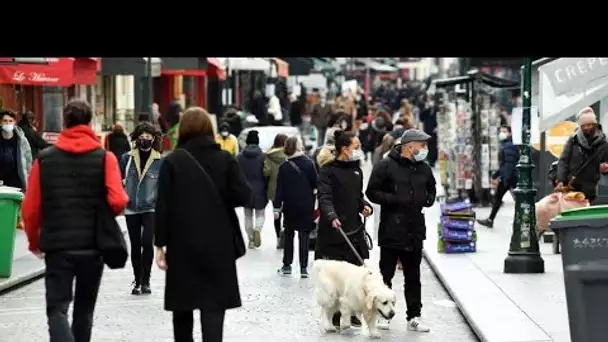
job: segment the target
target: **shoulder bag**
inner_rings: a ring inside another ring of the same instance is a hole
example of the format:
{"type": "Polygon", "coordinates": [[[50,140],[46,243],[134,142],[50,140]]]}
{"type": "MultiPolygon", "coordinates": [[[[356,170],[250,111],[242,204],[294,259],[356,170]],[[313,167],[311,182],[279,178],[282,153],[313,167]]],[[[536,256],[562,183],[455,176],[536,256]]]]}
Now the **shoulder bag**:
{"type": "MultiPolygon", "coordinates": [[[[233,245],[235,256],[235,260],[245,255],[246,249],[243,237],[239,226],[233,228],[233,237],[234,241],[233,245]]],[[[220,201],[222,201],[222,198],[219,192],[215,186],[210,176],[198,161],[194,157],[190,152],[183,148],[179,148],[174,151],[182,151],[199,169],[203,175],[208,181],[215,190],[215,194],[220,201]]]]}
{"type": "Polygon", "coordinates": [[[105,164],[106,152],[102,150],[102,165],[103,169],[102,176],[102,185],[104,189],[103,193],[104,195],[100,202],[96,215],[95,226],[95,233],[97,248],[101,253],[104,263],[111,269],[119,269],[125,267],[128,257],[128,251],[126,242],[123,234],[114,214],[111,209],[106,197],[107,191],[105,184],[105,164]]]}

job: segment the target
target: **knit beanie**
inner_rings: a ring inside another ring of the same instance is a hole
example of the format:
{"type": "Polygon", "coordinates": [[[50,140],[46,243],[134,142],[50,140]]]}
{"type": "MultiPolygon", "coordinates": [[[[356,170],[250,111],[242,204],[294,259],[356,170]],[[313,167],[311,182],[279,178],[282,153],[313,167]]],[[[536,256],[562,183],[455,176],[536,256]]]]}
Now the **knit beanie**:
{"type": "Polygon", "coordinates": [[[252,130],[248,132],[246,139],[246,144],[249,145],[253,144],[254,145],[259,145],[259,140],[258,131],[256,130],[252,130]]]}
{"type": "Polygon", "coordinates": [[[579,112],[578,117],[578,125],[581,126],[588,124],[598,124],[597,119],[595,114],[592,108],[588,107],[586,107],[579,112]]]}

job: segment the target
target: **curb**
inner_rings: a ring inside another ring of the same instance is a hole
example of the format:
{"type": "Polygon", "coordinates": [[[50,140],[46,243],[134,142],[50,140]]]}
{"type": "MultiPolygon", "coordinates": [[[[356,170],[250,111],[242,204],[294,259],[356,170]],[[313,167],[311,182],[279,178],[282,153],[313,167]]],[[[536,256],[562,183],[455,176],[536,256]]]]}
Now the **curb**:
{"type": "Polygon", "coordinates": [[[471,316],[467,311],[456,294],[450,286],[437,266],[431,258],[427,254],[426,249],[423,249],[423,255],[425,259],[436,276],[449,294],[452,299],[457,305],[459,310],[462,314],[469,325],[475,334],[481,342],[490,342],[490,340],[484,335],[482,331],[471,316]]]}
{"type": "Polygon", "coordinates": [[[12,277],[5,281],[0,284],[0,294],[4,294],[17,289],[43,277],[45,272],[45,266],[40,266],[40,267],[30,272],[14,277],[12,277]]]}

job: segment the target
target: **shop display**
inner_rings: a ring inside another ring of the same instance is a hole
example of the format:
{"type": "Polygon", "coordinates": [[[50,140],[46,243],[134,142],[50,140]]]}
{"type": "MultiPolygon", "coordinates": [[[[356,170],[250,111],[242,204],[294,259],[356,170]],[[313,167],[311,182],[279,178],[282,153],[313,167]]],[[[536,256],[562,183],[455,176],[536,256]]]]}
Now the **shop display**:
{"type": "Polygon", "coordinates": [[[472,114],[470,104],[462,99],[456,99],[456,101],[450,102],[444,105],[438,116],[439,158],[440,176],[441,182],[446,190],[446,194],[448,198],[460,197],[464,190],[473,188],[474,168],[474,163],[472,158],[474,148],[471,125],[472,114]]]}
{"type": "Polygon", "coordinates": [[[475,231],[475,213],[472,209],[472,205],[468,200],[449,204],[443,203],[440,208],[441,212],[441,217],[437,227],[438,237],[438,251],[441,253],[465,253],[476,252],[477,240],[477,235],[475,231]]]}

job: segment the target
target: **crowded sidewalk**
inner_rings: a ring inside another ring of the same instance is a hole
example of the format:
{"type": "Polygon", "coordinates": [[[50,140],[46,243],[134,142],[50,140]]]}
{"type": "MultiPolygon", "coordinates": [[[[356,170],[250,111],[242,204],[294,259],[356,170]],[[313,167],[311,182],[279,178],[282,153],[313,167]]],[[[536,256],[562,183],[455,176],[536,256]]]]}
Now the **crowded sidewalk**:
{"type": "MultiPolygon", "coordinates": [[[[487,228],[477,224],[478,245],[476,253],[458,255],[437,253],[437,224],[440,214],[438,204],[426,212],[427,238],[425,246],[426,259],[448,290],[479,337],[484,342],[570,342],[570,337],[561,256],[552,253],[551,244],[540,242],[540,247],[545,266],[545,274],[503,274],[504,261],[508,251],[512,228],[514,205],[513,199],[507,194],[504,204],[494,222],[494,228],[487,228]]],[[[476,209],[477,217],[488,217],[489,208],[476,209]]]]}
{"type": "MultiPolygon", "coordinates": [[[[282,251],[275,248],[275,239],[272,224],[272,211],[269,206],[266,210],[266,223],[262,233],[262,248],[250,251],[238,261],[239,280],[243,302],[243,308],[227,311],[224,341],[244,341],[253,342],[286,340],[307,342],[318,341],[330,342],[347,340],[360,341],[368,340],[366,328],[352,330],[344,335],[323,333],[319,324],[319,311],[314,298],[314,279],[300,279],[297,274],[290,277],[277,275],[276,271],[281,259],[282,251]]],[[[138,341],[172,341],[171,314],[163,310],[164,273],[154,267],[152,274],[152,296],[131,296],[130,289],[132,278],[130,266],[118,271],[106,270],[99,295],[92,340],[97,342],[138,341]]],[[[398,317],[391,325],[391,330],[383,333],[382,341],[421,341],[445,342],[452,341],[473,342],[477,339],[429,266],[423,262],[422,271],[424,318],[432,330],[430,334],[407,332],[404,315],[405,304],[401,296],[403,289],[400,272],[395,275],[395,291],[398,295],[397,307],[398,317]]],[[[35,342],[48,340],[44,307],[44,282],[39,281],[0,296],[0,342],[35,342]]],[[[377,245],[371,253],[373,262],[378,262],[379,253],[377,245]]],[[[195,327],[195,340],[200,340],[200,329],[195,327]]],[[[365,175],[369,174],[371,168],[369,162],[364,168],[365,175]]],[[[368,232],[374,232],[372,220],[368,224],[368,232]]],[[[239,219],[243,221],[243,212],[238,210],[239,219]]]]}

